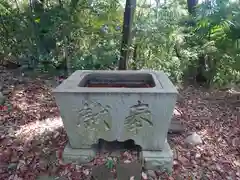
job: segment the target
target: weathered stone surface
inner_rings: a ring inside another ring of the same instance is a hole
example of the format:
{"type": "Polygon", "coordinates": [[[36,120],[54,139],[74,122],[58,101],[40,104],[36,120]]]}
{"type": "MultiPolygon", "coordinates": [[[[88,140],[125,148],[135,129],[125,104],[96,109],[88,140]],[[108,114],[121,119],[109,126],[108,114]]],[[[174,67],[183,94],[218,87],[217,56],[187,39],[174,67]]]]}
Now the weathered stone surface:
{"type": "Polygon", "coordinates": [[[0,105],[3,105],[5,101],[5,98],[1,92],[0,93],[0,105]]]}
{"type": "Polygon", "coordinates": [[[115,179],[113,177],[113,173],[111,173],[109,169],[104,165],[101,165],[94,167],[92,171],[92,176],[94,180],[111,180],[115,179]]]}
{"type": "Polygon", "coordinates": [[[147,173],[148,177],[154,179],[154,180],[157,179],[157,175],[156,175],[155,171],[151,170],[148,170],[147,173]]]}
{"type": "Polygon", "coordinates": [[[45,175],[37,177],[37,179],[35,180],[66,180],[68,179],[64,177],[60,177],[52,176],[45,175]]]}
{"type": "Polygon", "coordinates": [[[96,154],[94,150],[89,147],[88,149],[75,149],[71,148],[69,144],[67,144],[64,150],[63,155],[64,162],[69,163],[85,163],[89,162],[94,159],[94,158],[96,154]]]}
{"type": "Polygon", "coordinates": [[[143,150],[142,155],[144,159],[144,165],[145,169],[150,170],[165,170],[169,172],[173,171],[172,170],[173,162],[173,154],[168,143],[166,142],[164,145],[164,149],[161,151],[144,151],[143,150]]]}
{"type": "Polygon", "coordinates": [[[10,94],[11,93],[11,89],[3,89],[2,92],[3,95],[6,96],[10,94]]]}
{"type": "Polygon", "coordinates": [[[142,167],[141,163],[137,162],[133,162],[131,163],[121,163],[116,165],[117,177],[117,179],[122,180],[128,180],[132,178],[130,177],[134,177],[134,180],[139,180],[141,179],[141,175],[142,167]]]}
{"type": "Polygon", "coordinates": [[[76,71],[67,79],[53,91],[57,102],[70,143],[72,148],[87,148],[92,144],[96,143],[99,138],[109,141],[124,141],[128,139],[133,139],[135,143],[141,146],[143,150],[161,150],[164,145],[176,100],[177,96],[177,91],[167,76],[163,72],[145,71],[76,71]],[[90,80],[97,80],[101,80],[108,79],[110,82],[117,79],[137,81],[144,81],[153,83],[156,87],[142,88],[111,88],[107,87],[97,88],[81,87],[90,80]]]}
{"type": "Polygon", "coordinates": [[[195,132],[190,135],[185,139],[185,143],[193,146],[197,145],[202,144],[202,140],[200,136],[195,132]]]}
{"type": "Polygon", "coordinates": [[[171,122],[168,133],[181,133],[185,131],[185,127],[182,125],[180,121],[174,118],[171,120],[171,122]]]}

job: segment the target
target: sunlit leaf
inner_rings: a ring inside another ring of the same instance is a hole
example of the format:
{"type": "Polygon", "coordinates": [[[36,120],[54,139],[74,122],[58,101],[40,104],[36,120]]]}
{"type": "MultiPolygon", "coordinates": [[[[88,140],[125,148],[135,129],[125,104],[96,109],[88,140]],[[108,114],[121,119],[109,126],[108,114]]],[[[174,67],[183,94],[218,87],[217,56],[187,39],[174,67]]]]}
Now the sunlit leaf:
{"type": "Polygon", "coordinates": [[[35,20],[36,23],[40,23],[40,18],[38,18],[36,19],[35,20]]]}

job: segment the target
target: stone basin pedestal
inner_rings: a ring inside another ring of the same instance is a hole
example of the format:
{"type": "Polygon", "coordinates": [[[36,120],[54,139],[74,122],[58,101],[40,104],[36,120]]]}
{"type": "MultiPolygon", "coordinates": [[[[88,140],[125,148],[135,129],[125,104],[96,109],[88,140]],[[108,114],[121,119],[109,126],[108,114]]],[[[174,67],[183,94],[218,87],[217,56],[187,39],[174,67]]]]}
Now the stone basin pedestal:
{"type": "Polygon", "coordinates": [[[171,170],[173,158],[172,152],[167,142],[167,134],[176,100],[177,96],[177,91],[167,76],[163,72],[147,71],[76,71],[53,91],[62,117],[63,123],[69,139],[69,144],[65,147],[64,156],[66,160],[82,162],[90,161],[94,156],[94,152],[91,148],[92,144],[96,144],[100,138],[110,142],[115,140],[122,141],[130,139],[134,140],[136,144],[140,145],[143,151],[142,153],[145,160],[145,165],[147,169],[164,168],[171,170]]]}

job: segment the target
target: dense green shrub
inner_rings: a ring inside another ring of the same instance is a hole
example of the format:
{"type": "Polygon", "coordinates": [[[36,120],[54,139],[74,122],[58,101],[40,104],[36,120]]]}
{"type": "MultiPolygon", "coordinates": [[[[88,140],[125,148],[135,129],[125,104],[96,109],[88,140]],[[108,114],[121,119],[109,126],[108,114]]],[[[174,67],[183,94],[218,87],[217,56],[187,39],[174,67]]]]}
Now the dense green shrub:
{"type": "MultiPolygon", "coordinates": [[[[26,64],[36,69],[47,71],[61,67],[63,65],[72,70],[79,69],[114,69],[117,67],[120,54],[122,32],[123,14],[123,0],[73,0],[63,1],[59,0],[39,1],[14,1],[0,0],[0,48],[1,62],[8,58],[4,57],[13,57],[21,64],[26,64]]],[[[137,6],[135,17],[133,32],[134,36],[128,68],[137,69],[148,68],[165,71],[171,78],[175,82],[180,82],[195,76],[199,67],[199,59],[203,58],[206,62],[204,74],[209,80],[209,84],[222,86],[230,83],[239,82],[240,76],[240,64],[239,60],[240,52],[239,43],[240,33],[240,4],[237,2],[216,0],[215,4],[203,3],[196,7],[196,13],[189,14],[186,2],[181,0],[173,1],[168,1],[164,4],[157,0],[157,5],[149,5],[144,1],[139,0],[137,6]]]]}

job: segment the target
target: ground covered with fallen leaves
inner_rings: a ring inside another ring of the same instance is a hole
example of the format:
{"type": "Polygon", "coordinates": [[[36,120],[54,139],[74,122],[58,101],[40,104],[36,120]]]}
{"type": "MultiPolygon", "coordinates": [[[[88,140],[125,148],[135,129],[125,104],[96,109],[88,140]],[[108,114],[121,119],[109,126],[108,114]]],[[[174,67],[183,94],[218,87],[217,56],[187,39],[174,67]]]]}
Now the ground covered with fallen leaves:
{"type": "MultiPolygon", "coordinates": [[[[83,166],[72,164],[65,164],[62,160],[62,152],[64,147],[67,142],[67,137],[54,99],[51,93],[52,87],[42,78],[15,77],[11,71],[1,70],[0,74],[3,94],[7,97],[6,104],[9,110],[1,109],[0,114],[0,180],[34,180],[41,175],[51,175],[68,179],[77,180],[85,180],[90,179],[92,167],[103,163],[107,160],[105,156],[99,155],[87,166],[83,166]]],[[[161,179],[206,179],[215,180],[230,179],[234,180],[240,179],[240,113],[238,105],[230,101],[230,98],[226,98],[225,92],[217,91],[212,91],[190,87],[179,89],[180,94],[175,113],[176,119],[182,123],[186,128],[184,133],[173,135],[169,135],[169,141],[174,153],[174,171],[172,175],[161,179]],[[196,146],[190,146],[185,143],[185,138],[192,132],[196,132],[201,136],[203,143],[196,146]]],[[[143,179],[157,179],[162,175],[161,172],[147,172],[142,174],[143,179]]],[[[130,161],[134,158],[129,153],[124,153],[121,158],[130,161]]]]}

